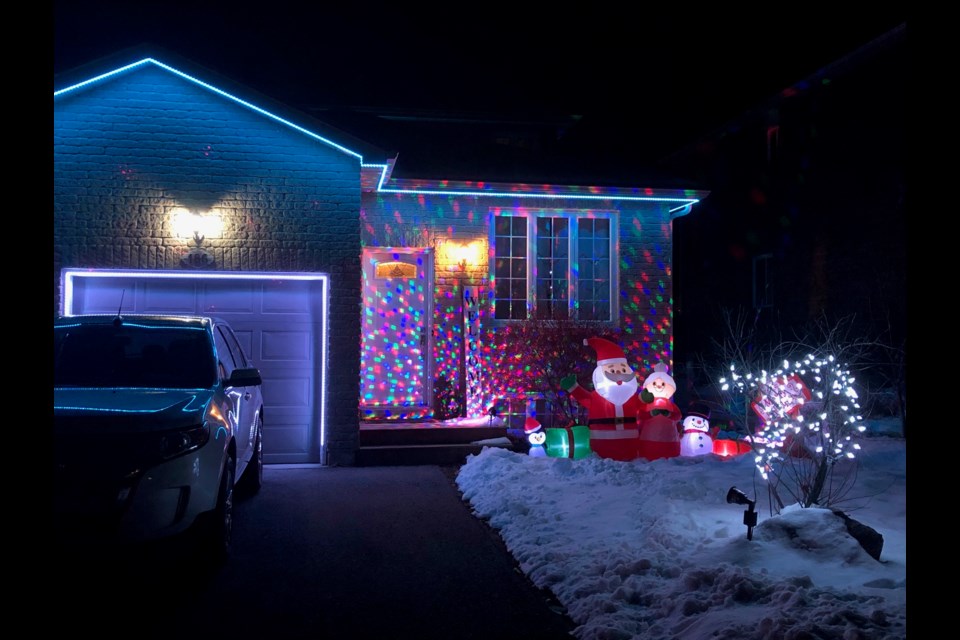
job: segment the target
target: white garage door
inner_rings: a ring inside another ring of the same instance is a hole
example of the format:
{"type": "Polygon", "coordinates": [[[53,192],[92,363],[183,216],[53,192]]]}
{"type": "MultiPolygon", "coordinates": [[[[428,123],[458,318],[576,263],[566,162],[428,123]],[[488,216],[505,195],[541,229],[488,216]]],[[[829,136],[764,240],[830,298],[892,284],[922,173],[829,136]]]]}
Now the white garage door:
{"type": "Polygon", "coordinates": [[[316,274],[281,273],[235,274],[212,272],[119,271],[114,270],[63,270],[63,311],[66,316],[90,313],[191,314],[217,316],[229,322],[263,376],[264,418],[264,463],[322,463],[325,459],[325,381],[327,276],[316,274]]]}

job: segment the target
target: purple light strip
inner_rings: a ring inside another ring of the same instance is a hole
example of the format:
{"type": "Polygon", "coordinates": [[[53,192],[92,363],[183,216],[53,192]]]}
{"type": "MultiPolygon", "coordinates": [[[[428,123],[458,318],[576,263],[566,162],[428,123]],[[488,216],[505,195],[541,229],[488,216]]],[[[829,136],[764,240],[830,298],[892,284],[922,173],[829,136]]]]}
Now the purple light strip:
{"type": "MultiPolygon", "coordinates": [[[[199,278],[221,280],[282,280],[321,281],[323,285],[321,312],[322,335],[321,346],[321,373],[323,381],[327,381],[328,301],[329,297],[330,279],[328,275],[281,272],[268,272],[233,273],[194,271],[189,272],[177,271],[148,271],[97,269],[64,269],[62,273],[62,283],[63,295],[61,303],[61,313],[65,316],[75,315],[73,307],[75,280],[82,278],[111,277],[116,278],[161,279],[195,279],[199,278]]],[[[326,458],[326,415],[327,391],[325,383],[320,390],[320,435],[321,461],[326,458]]]]}

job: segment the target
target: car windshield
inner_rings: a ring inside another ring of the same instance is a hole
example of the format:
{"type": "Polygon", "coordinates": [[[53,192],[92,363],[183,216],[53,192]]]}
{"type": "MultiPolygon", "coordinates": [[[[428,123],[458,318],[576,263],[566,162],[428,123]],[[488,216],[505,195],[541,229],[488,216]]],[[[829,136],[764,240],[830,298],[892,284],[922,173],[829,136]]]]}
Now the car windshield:
{"type": "Polygon", "coordinates": [[[54,387],[127,387],[150,388],[210,388],[215,384],[217,374],[210,337],[206,330],[196,327],[153,327],[140,324],[128,323],[117,326],[110,324],[54,326],[54,387]]]}

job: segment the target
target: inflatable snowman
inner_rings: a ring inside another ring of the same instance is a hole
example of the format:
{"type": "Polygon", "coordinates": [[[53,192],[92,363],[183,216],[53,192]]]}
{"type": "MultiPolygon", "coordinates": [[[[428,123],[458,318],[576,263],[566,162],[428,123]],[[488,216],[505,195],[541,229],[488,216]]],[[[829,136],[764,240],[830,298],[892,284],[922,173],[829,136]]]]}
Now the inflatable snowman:
{"type": "Polygon", "coordinates": [[[690,407],[682,423],[682,434],[680,440],[680,455],[688,457],[705,455],[713,452],[713,440],[709,432],[709,410],[705,405],[695,404],[690,407]]]}

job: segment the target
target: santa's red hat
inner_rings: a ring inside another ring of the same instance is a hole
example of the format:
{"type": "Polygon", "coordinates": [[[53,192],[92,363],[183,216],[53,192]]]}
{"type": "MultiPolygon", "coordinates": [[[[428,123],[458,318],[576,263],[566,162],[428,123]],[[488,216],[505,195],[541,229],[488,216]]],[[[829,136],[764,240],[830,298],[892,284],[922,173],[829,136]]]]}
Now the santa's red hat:
{"type": "Polygon", "coordinates": [[[532,417],[527,417],[524,424],[524,429],[525,435],[529,435],[538,431],[541,429],[541,423],[532,417]]]}
{"type": "Polygon", "coordinates": [[[627,364],[627,361],[621,348],[617,345],[609,340],[598,337],[584,339],[583,344],[593,347],[597,354],[597,366],[609,364],[627,364]]]}

